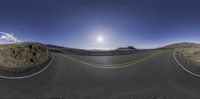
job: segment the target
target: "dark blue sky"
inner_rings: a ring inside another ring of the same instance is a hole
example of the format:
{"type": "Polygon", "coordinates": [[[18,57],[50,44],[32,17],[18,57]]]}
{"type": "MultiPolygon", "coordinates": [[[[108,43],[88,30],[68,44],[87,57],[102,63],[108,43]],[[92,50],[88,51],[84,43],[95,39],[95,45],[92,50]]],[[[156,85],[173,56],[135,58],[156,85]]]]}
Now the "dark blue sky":
{"type": "Polygon", "coordinates": [[[36,41],[44,43],[48,43],[60,45],[68,47],[83,48],[115,48],[121,46],[126,46],[131,45],[135,46],[139,48],[150,48],[157,47],[176,42],[188,41],[191,42],[200,42],[200,0],[186,0],[188,1],[180,0],[0,0],[0,32],[9,32],[13,34],[16,38],[22,41],[36,41]],[[103,42],[99,42],[96,40],[99,36],[103,38],[103,42]]]}

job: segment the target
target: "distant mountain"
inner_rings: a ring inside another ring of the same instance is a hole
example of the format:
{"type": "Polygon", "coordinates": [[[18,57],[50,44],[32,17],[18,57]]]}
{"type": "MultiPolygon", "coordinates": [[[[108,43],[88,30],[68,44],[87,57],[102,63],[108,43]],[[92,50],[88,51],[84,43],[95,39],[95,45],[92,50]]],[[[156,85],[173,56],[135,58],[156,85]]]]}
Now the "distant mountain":
{"type": "Polygon", "coordinates": [[[184,48],[200,48],[200,44],[196,43],[184,42],[180,43],[176,43],[165,46],[166,47],[162,47],[159,49],[171,49],[184,48]]]}
{"type": "Polygon", "coordinates": [[[127,46],[129,47],[120,47],[115,50],[138,50],[136,48],[132,46],[127,46]]]}
{"type": "Polygon", "coordinates": [[[46,44],[47,47],[52,48],[66,48],[62,46],[59,46],[51,44],[46,44]]]}

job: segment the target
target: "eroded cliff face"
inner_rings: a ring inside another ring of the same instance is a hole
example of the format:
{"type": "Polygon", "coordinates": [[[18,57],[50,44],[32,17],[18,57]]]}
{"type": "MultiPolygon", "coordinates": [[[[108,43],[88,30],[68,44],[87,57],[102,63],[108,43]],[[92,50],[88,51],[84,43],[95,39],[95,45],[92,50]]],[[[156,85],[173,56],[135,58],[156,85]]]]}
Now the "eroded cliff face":
{"type": "Polygon", "coordinates": [[[10,44],[0,45],[0,66],[2,66],[8,68],[25,68],[32,67],[32,66],[40,64],[44,62],[48,59],[48,51],[46,47],[41,44],[35,43],[18,43],[14,44],[10,44]]]}

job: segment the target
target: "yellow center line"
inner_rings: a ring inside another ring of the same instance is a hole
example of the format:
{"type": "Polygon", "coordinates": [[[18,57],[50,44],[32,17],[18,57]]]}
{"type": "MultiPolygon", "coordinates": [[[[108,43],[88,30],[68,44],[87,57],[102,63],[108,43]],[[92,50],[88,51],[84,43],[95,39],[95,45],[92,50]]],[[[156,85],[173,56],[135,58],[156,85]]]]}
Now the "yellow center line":
{"type": "Polygon", "coordinates": [[[157,52],[153,54],[152,54],[140,59],[131,61],[129,62],[117,64],[98,64],[89,62],[83,61],[79,59],[77,59],[73,57],[61,54],[63,56],[70,59],[80,63],[86,65],[99,68],[109,68],[107,69],[111,68],[109,69],[113,68],[117,68],[126,67],[137,64],[138,63],[140,63],[154,56],[163,52],[164,51],[160,51],[158,52],[157,52]]]}

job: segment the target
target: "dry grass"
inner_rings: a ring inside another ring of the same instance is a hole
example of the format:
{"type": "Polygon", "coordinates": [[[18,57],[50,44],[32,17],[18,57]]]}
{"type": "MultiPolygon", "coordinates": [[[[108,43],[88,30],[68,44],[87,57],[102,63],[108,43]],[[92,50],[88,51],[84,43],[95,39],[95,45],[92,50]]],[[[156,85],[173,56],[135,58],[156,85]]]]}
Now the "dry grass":
{"type": "Polygon", "coordinates": [[[196,64],[200,66],[200,48],[198,48],[194,47],[196,48],[186,48],[178,49],[178,53],[182,54],[187,60],[190,60],[196,64]]]}

